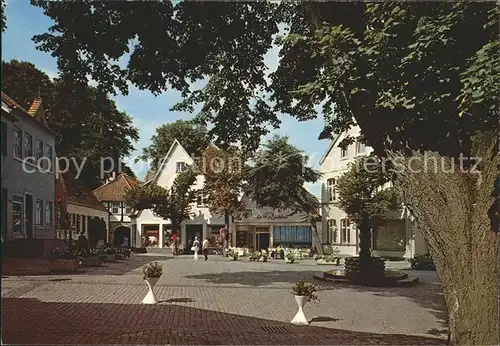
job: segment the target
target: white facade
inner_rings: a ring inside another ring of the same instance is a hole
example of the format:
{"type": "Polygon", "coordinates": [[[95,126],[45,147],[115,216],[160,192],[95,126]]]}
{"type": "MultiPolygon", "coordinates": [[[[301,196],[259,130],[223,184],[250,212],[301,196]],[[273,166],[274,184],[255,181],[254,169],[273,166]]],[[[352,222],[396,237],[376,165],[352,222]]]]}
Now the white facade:
{"type": "MultiPolygon", "coordinates": [[[[221,229],[224,225],[224,218],[220,216],[212,214],[207,207],[204,206],[201,198],[198,201],[192,204],[192,211],[193,216],[188,220],[182,222],[180,233],[181,237],[181,248],[188,248],[188,244],[195,236],[206,237],[214,229],[221,229]]],[[[184,165],[193,165],[193,160],[177,140],[175,140],[169,151],[163,160],[154,178],[150,183],[155,183],[160,186],[168,189],[172,186],[177,175],[184,165]]],[[[163,247],[168,239],[164,239],[167,230],[171,230],[171,220],[166,220],[155,216],[151,210],[144,210],[139,212],[137,217],[132,219],[132,227],[136,237],[136,244],[143,244],[143,236],[150,237],[147,233],[156,235],[152,235],[151,237],[157,237],[157,247],[163,247]]],[[[203,175],[198,175],[193,189],[199,190],[203,189],[204,179],[203,175]]]]}
{"type": "MultiPolygon", "coordinates": [[[[320,163],[320,171],[322,175],[322,212],[323,242],[326,252],[330,251],[334,248],[338,249],[342,255],[357,255],[359,251],[359,234],[356,226],[348,221],[345,213],[335,205],[336,199],[335,184],[342,174],[348,171],[350,166],[359,157],[369,154],[374,150],[370,147],[365,147],[360,141],[360,130],[359,126],[353,126],[350,130],[334,139],[330,144],[320,163]],[[337,145],[347,136],[353,136],[357,140],[345,150],[337,145]]],[[[421,231],[415,229],[405,207],[402,211],[388,213],[385,224],[376,230],[372,240],[372,250],[375,256],[412,258],[415,254],[423,254],[427,252],[421,231]]]]}
{"type": "Polygon", "coordinates": [[[2,239],[6,241],[17,239],[55,239],[55,213],[56,209],[55,196],[55,133],[48,129],[42,121],[29,114],[26,110],[11,104],[12,100],[2,93],[2,168],[2,227],[3,231],[2,239]],[[25,160],[30,157],[45,158],[37,165],[25,160]]]}

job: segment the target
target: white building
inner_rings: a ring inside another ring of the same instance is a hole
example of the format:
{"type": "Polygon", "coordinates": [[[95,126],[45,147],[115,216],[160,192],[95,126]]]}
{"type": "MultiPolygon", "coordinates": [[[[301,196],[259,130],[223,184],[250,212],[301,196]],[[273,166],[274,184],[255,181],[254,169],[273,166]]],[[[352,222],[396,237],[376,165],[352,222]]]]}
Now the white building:
{"type": "MultiPolygon", "coordinates": [[[[320,163],[320,171],[322,175],[322,192],[323,242],[326,252],[330,251],[334,248],[338,249],[342,255],[357,255],[359,251],[359,233],[356,225],[349,222],[345,213],[334,205],[336,198],[335,184],[338,178],[349,169],[349,165],[355,162],[356,158],[364,155],[368,155],[374,150],[360,142],[360,130],[358,126],[354,126],[347,132],[336,137],[330,144],[320,163]],[[355,142],[345,149],[341,149],[338,145],[347,135],[356,138],[355,142]]],[[[427,253],[425,242],[421,232],[415,228],[413,223],[408,216],[408,211],[404,207],[401,212],[392,212],[387,215],[385,224],[377,229],[372,236],[372,250],[374,255],[386,257],[412,257],[416,254],[423,254],[427,253]]]]}
{"type": "Polygon", "coordinates": [[[56,208],[55,193],[55,133],[47,125],[40,99],[35,100],[28,111],[2,92],[2,122],[1,126],[2,154],[2,176],[1,180],[2,190],[1,200],[2,212],[2,241],[8,242],[16,239],[41,240],[51,240],[56,239],[55,226],[55,212],[56,208]]]}
{"type": "MultiPolygon", "coordinates": [[[[252,212],[250,216],[239,220],[230,216],[229,231],[229,242],[230,246],[244,247],[258,249],[272,247],[279,244],[290,245],[297,247],[310,247],[312,243],[312,233],[310,225],[302,220],[299,215],[295,216],[290,216],[284,211],[278,213],[269,208],[257,208],[252,202],[245,199],[245,203],[252,212]]],[[[220,241],[220,229],[224,227],[224,217],[211,213],[205,203],[205,199],[200,191],[197,201],[192,205],[192,217],[182,223],[180,232],[181,248],[188,250],[193,239],[197,236],[209,239],[211,246],[220,241]]],[[[151,210],[144,210],[133,214],[132,220],[132,229],[136,237],[135,241],[138,246],[151,246],[164,247],[167,240],[167,235],[172,229],[170,220],[166,220],[156,217],[151,210]]],[[[144,184],[156,184],[167,189],[171,187],[178,173],[188,166],[193,164],[193,159],[176,139],[153,177],[144,184]]],[[[203,175],[198,175],[193,189],[203,190],[204,179],[203,175]]]]}

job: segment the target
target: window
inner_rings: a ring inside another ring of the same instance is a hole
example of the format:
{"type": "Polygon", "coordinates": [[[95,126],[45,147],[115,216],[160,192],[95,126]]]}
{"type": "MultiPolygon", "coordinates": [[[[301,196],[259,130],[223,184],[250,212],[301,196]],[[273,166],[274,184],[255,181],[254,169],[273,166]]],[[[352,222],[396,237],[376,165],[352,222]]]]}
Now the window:
{"type": "Polygon", "coordinates": [[[13,127],[13,140],[14,152],[13,154],[15,158],[22,159],[22,132],[19,128],[15,127],[13,127]]]}
{"type": "Polygon", "coordinates": [[[205,201],[206,197],[201,189],[197,193],[197,206],[200,207],[204,207],[205,205],[205,201]]]}
{"type": "MultiPolygon", "coordinates": [[[[43,157],[43,143],[41,140],[37,139],[36,138],[35,147],[35,157],[37,165],[39,163],[39,159],[43,157]]],[[[42,168],[43,166],[43,162],[41,166],[42,168]]]]}
{"type": "Polygon", "coordinates": [[[127,216],[131,214],[132,212],[132,208],[126,205],[124,205],[125,212],[125,216],[126,214],[127,216]]]}
{"type": "Polygon", "coordinates": [[[312,228],[309,226],[273,226],[273,244],[275,245],[292,246],[290,245],[301,246],[312,246],[312,228]]]}
{"type": "Polygon", "coordinates": [[[80,215],[78,214],[75,215],[76,222],[76,226],[75,228],[77,233],[80,232],[81,220],[80,215]]]}
{"type": "Polygon", "coordinates": [[[45,224],[48,226],[52,226],[53,222],[53,203],[49,201],[46,201],[45,208],[45,224]]]}
{"type": "Polygon", "coordinates": [[[4,122],[2,122],[1,125],[1,137],[2,153],[1,151],[2,156],[7,156],[7,124],[4,122]]]}
{"type": "Polygon", "coordinates": [[[330,219],[328,220],[327,221],[327,226],[326,243],[329,244],[333,244],[337,243],[337,224],[335,219],[330,219]]]}
{"type": "Polygon", "coordinates": [[[341,225],[340,238],[341,236],[340,243],[343,244],[350,244],[350,228],[349,221],[346,219],[342,219],[341,221],[341,225]]]}
{"type": "Polygon", "coordinates": [[[43,225],[43,215],[44,211],[43,206],[43,201],[38,199],[36,200],[35,219],[35,223],[38,227],[39,226],[43,225]]]}
{"type": "Polygon", "coordinates": [[[336,200],[335,191],[335,179],[333,178],[329,178],[331,179],[327,179],[327,198],[328,202],[333,202],[336,200]]]}
{"type": "Polygon", "coordinates": [[[46,165],[47,163],[48,165],[48,167],[46,167],[50,170],[48,171],[52,171],[53,161],[53,150],[52,146],[48,145],[46,145],[46,157],[49,159],[44,161],[46,165]]]}
{"type": "Polygon", "coordinates": [[[33,145],[32,136],[28,133],[25,132],[24,135],[24,146],[23,157],[26,158],[31,158],[33,155],[33,145]]]}
{"type": "Polygon", "coordinates": [[[76,216],[75,214],[71,214],[71,226],[75,226],[76,224],[76,216]]]}
{"type": "Polygon", "coordinates": [[[356,141],[356,154],[361,154],[365,153],[365,151],[366,147],[364,143],[361,142],[361,138],[358,138],[356,141]]]}
{"type": "Polygon", "coordinates": [[[81,217],[81,222],[82,226],[81,231],[84,235],[86,231],[86,217],[87,216],[83,215],[81,217]]]}
{"type": "Polygon", "coordinates": [[[341,158],[347,158],[348,155],[347,148],[343,149],[342,147],[341,150],[341,158]]]}
{"type": "Polygon", "coordinates": [[[185,171],[186,165],[186,163],[184,162],[176,162],[176,173],[182,172],[185,171]]]}
{"type": "Polygon", "coordinates": [[[120,214],[120,203],[111,203],[111,213],[116,214],[120,214]]]}
{"type": "Polygon", "coordinates": [[[14,195],[13,197],[12,210],[12,225],[13,235],[16,237],[21,237],[23,228],[23,222],[22,215],[24,200],[25,199],[21,196],[14,195]]]}

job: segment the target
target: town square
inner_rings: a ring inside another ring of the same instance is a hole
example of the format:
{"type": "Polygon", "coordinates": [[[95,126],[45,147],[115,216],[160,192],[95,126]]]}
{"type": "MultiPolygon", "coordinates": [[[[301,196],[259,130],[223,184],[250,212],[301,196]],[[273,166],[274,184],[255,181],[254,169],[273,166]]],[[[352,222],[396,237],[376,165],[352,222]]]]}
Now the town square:
{"type": "Polygon", "coordinates": [[[352,2],[332,1],[2,1],[1,180],[2,342],[6,344],[325,345],[500,345],[500,165],[499,144],[500,47],[498,24],[500,8],[496,2],[394,1],[352,2]]]}
{"type": "MultiPolygon", "coordinates": [[[[2,318],[3,341],[8,344],[117,344],[121,343],[140,344],[386,344],[446,344],[446,332],[444,304],[439,283],[434,272],[407,270],[420,278],[420,285],[412,287],[371,287],[339,286],[320,282],[319,303],[306,305],[305,312],[311,322],[311,326],[295,326],[289,323],[296,311],[296,306],[290,291],[292,284],[301,279],[313,282],[312,276],[320,270],[313,260],[304,260],[291,265],[279,260],[271,260],[267,263],[251,262],[247,260],[231,261],[222,256],[210,256],[208,261],[194,262],[190,256],[180,256],[175,258],[132,255],[131,259],[72,275],[10,277],[2,279],[2,318]],[[129,260],[138,263],[157,259],[163,266],[165,273],[155,287],[159,301],[158,305],[144,305],[140,302],[147,293],[147,286],[143,283],[141,267],[121,269],[129,260]]],[[[393,268],[409,268],[405,262],[394,262],[393,268]]]]}

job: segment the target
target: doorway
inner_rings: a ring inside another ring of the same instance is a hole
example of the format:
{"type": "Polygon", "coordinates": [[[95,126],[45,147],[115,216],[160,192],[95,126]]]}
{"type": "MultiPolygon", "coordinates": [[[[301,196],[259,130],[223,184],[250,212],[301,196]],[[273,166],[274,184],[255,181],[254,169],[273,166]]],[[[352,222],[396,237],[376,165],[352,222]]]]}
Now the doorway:
{"type": "Polygon", "coordinates": [[[202,239],[203,231],[203,225],[186,225],[186,237],[185,250],[190,251],[191,251],[191,247],[195,237],[199,237],[200,243],[204,240],[202,239]]]}
{"type": "Polygon", "coordinates": [[[33,239],[33,224],[34,226],[33,219],[33,195],[29,194],[25,194],[25,220],[26,238],[29,239],[33,239]]]}
{"type": "Polygon", "coordinates": [[[256,233],[257,243],[257,250],[259,251],[266,250],[269,248],[270,242],[270,233],[268,232],[263,232],[259,233],[256,233]]]}
{"type": "Polygon", "coordinates": [[[130,240],[131,242],[130,236],[131,232],[129,227],[124,226],[120,226],[115,229],[114,234],[114,245],[118,247],[124,246],[122,247],[129,248],[130,246],[130,240]]]}

